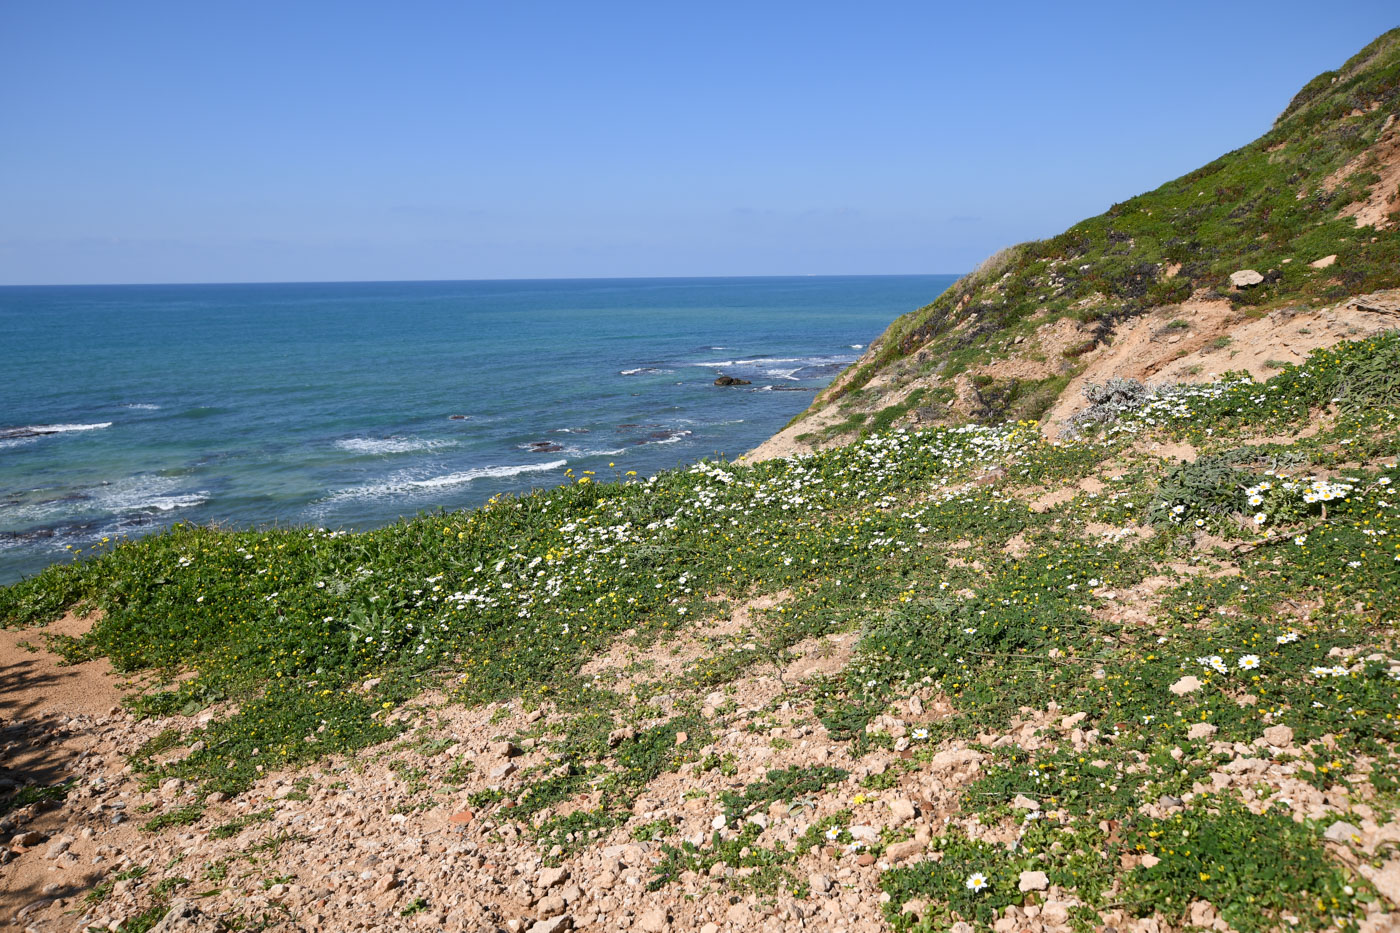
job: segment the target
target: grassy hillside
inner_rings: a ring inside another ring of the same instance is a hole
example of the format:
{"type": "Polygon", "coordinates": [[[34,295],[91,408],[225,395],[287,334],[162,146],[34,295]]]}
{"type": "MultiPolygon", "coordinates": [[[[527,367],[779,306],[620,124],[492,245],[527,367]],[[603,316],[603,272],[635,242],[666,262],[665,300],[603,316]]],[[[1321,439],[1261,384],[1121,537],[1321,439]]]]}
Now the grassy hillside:
{"type": "MultiPolygon", "coordinates": [[[[822,929],[856,916],[898,930],[1002,930],[1385,929],[1400,909],[1400,653],[1395,632],[1400,593],[1400,331],[1321,349],[1263,382],[1237,373],[1207,383],[1109,394],[1073,440],[1049,440],[1028,420],[888,430],[895,415],[876,417],[859,443],[750,465],[708,461],[653,477],[577,475],[565,485],[357,534],[307,528],[243,530],[182,526],[137,541],[118,540],[0,591],[0,624],[73,661],[102,657],[139,680],[118,727],[130,773],[97,777],[87,749],[61,781],[0,773],[0,881],[17,865],[49,878],[24,825],[64,813],[74,847],[137,813],[140,838],[100,852],[104,881],[62,908],[127,931],[149,928],[183,888],[235,928],[446,927],[450,907],[458,929],[670,928],[759,929],[768,919],[822,929]],[[69,612],[95,620],[82,637],[46,636],[44,625],[69,612]]],[[[1337,217],[1373,183],[1358,155],[1373,151],[1400,92],[1400,31],[1303,90],[1265,139],[1051,240],[1015,248],[891,330],[843,392],[854,393],[888,366],[935,366],[945,378],[1016,346],[1014,338],[1067,315],[1109,327],[1149,307],[1207,290],[1247,309],[1319,301],[1397,283],[1396,232],[1337,217]],[[1252,290],[1230,290],[1228,273],[1251,266],[1265,276],[1252,290]]],[[[1025,409],[1046,387],[983,385],[1002,413],[1025,409]]]]}
{"type": "MultiPolygon", "coordinates": [[[[903,379],[933,373],[936,385],[978,365],[1007,355],[1015,340],[1066,316],[1093,326],[1081,342],[1063,350],[1068,366],[1110,334],[1114,326],[1152,308],[1184,301],[1194,295],[1220,296],[1246,309],[1323,303],[1400,284],[1400,237],[1393,219],[1386,229],[1360,227],[1344,211],[1366,200],[1381,179],[1375,168],[1397,155],[1378,145],[1400,113],[1400,28],[1382,35],[1337,70],[1317,76],[1295,96],[1270,131],[1254,142],[1161,187],[1118,204],[1052,238],[1023,244],[1000,252],[929,305],[897,319],[824,404],[859,391],[877,375],[904,366],[903,379]],[[1230,273],[1251,268],[1265,276],[1261,285],[1243,290],[1231,288],[1230,273]],[[1320,269],[1309,263],[1334,254],[1336,262],[1320,269]]],[[[989,419],[1039,416],[1065,381],[1049,376],[1043,385],[1014,380],[985,380],[980,386],[989,419]]]]}

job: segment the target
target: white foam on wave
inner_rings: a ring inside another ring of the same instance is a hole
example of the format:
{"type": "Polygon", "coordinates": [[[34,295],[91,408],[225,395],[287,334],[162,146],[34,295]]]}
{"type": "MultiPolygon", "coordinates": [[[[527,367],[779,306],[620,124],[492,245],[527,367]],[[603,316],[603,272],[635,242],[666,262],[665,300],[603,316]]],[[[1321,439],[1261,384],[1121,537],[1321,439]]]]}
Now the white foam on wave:
{"type": "Polygon", "coordinates": [[[639,367],[635,368],[619,371],[619,375],[629,376],[633,375],[656,374],[665,374],[674,373],[673,369],[662,368],[658,367],[639,367]]]}
{"type": "Polygon", "coordinates": [[[136,410],[146,410],[151,411],[156,410],[160,410],[162,406],[156,404],[142,403],[130,403],[122,406],[126,408],[136,410]]]}
{"type": "Polygon", "coordinates": [[[336,447],[353,453],[369,455],[384,455],[405,453],[454,446],[456,442],[444,440],[431,440],[412,437],[391,436],[382,438],[372,438],[358,437],[339,440],[334,443],[336,447]]]}
{"type": "Polygon", "coordinates": [[[800,381],[795,374],[802,368],[800,366],[788,369],[779,369],[775,368],[763,370],[764,374],[772,377],[796,381],[800,381]]]}
{"type": "Polygon", "coordinates": [[[852,344],[854,345],[849,345],[851,349],[863,349],[865,345],[861,344],[852,344]]]}
{"type": "Polygon", "coordinates": [[[649,440],[645,443],[657,445],[666,445],[676,443],[681,441],[693,433],[688,430],[676,433],[664,439],[654,440],[649,440]]]}
{"type": "Polygon", "coordinates": [[[24,426],[12,428],[0,428],[0,439],[6,439],[14,437],[25,437],[74,432],[81,432],[109,428],[114,423],[109,421],[98,423],[47,424],[24,426]]]}
{"type": "Polygon", "coordinates": [[[210,493],[206,490],[189,490],[175,477],[153,476],[132,476],[106,484],[79,488],[70,494],[43,501],[0,505],[0,514],[6,521],[27,524],[71,520],[86,520],[95,515],[119,516],[173,511],[196,506],[208,501],[210,493]]]}
{"type": "Polygon", "coordinates": [[[470,483],[480,479],[509,477],[530,472],[547,472],[565,467],[568,462],[565,458],[545,463],[477,468],[433,477],[421,478],[400,475],[381,482],[352,487],[336,491],[321,501],[328,502],[421,494],[470,483]]]}

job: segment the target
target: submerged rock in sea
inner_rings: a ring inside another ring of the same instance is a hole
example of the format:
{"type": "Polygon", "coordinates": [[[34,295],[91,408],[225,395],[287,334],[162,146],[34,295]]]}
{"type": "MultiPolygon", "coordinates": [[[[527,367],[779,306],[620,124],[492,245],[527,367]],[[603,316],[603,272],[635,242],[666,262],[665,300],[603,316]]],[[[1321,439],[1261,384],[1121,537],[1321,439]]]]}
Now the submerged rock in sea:
{"type": "Polygon", "coordinates": [[[528,446],[528,450],[535,453],[556,452],[563,450],[562,445],[548,441],[531,442],[528,446]]]}
{"type": "Polygon", "coordinates": [[[749,380],[745,380],[725,375],[722,375],[715,379],[713,384],[717,386],[725,386],[748,385],[752,384],[749,380]]]}

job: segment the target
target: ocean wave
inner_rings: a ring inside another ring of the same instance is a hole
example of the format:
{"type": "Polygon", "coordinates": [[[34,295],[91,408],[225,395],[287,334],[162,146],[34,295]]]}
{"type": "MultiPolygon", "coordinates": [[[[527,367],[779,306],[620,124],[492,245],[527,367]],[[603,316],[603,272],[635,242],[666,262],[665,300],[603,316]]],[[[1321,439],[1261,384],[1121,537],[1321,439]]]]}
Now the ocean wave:
{"type": "Polygon", "coordinates": [[[641,443],[660,446],[679,442],[692,435],[692,431],[684,430],[659,439],[649,439],[641,443]]]}
{"type": "Polygon", "coordinates": [[[336,491],[321,501],[326,502],[419,494],[466,484],[482,479],[493,478],[504,478],[531,472],[546,472],[561,469],[567,465],[568,460],[560,459],[546,463],[476,468],[428,478],[393,477],[383,482],[351,487],[336,491]]]}
{"type": "Polygon", "coordinates": [[[859,350],[864,348],[865,344],[852,344],[854,345],[849,345],[851,349],[855,349],[859,350]]]}
{"type": "Polygon", "coordinates": [[[94,486],[79,487],[65,493],[54,489],[48,498],[37,501],[0,503],[0,515],[6,523],[27,524],[37,522],[72,521],[99,515],[117,516],[162,513],[193,507],[208,502],[210,493],[206,490],[192,490],[180,483],[177,478],[160,476],[135,476],[94,486]]]}
{"type": "Polygon", "coordinates": [[[61,433],[78,432],[105,429],[113,425],[113,421],[97,423],[49,424],[25,426],[10,428],[0,428],[0,440],[5,440],[34,437],[61,433]]]}
{"type": "Polygon", "coordinates": [[[454,446],[456,442],[444,440],[431,440],[412,437],[391,436],[382,438],[374,438],[358,437],[339,440],[334,443],[336,447],[354,453],[368,455],[384,455],[405,453],[454,446]]]}
{"type": "Polygon", "coordinates": [[[156,404],[144,403],[129,403],[122,406],[128,409],[139,410],[146,410],[151,411],[156,410],[160,410],[162,406],[156,404]]]}
{"type": "Polygon", "coordinates": [[[636,368],[619,371],[619,375],[629,376],[634,375],[659,374],[665,374],[674,373],[676,370],[658,367],[640,367],[636,368]]]}

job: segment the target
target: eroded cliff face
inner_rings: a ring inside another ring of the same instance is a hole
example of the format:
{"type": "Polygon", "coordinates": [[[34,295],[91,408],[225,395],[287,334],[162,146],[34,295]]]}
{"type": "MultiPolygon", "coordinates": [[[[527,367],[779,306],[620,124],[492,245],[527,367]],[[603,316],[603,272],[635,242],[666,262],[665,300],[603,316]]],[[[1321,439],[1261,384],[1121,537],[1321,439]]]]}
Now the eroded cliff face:
{"type": "Polygon", "coordinates": [[[1318,76],[1299,92],[1268,133],[1248,145],[1151,192],[1125,201],[1053,238],[1003,249],[927,306],[900,318],[791,425],[747,456],[750,461],[801,453],[844,443],[887,426],[969,421],[1048,420],[1054,426],[1082,405],[1080,388],[1110,375],[1147,380],[1198,381],[1231,369],[1265,375],[1315,348],[1392,325],[1391,298],[1365,299],[1400,285],[1400,30],[1383,35],[1338,70],[1318,76]]]}

